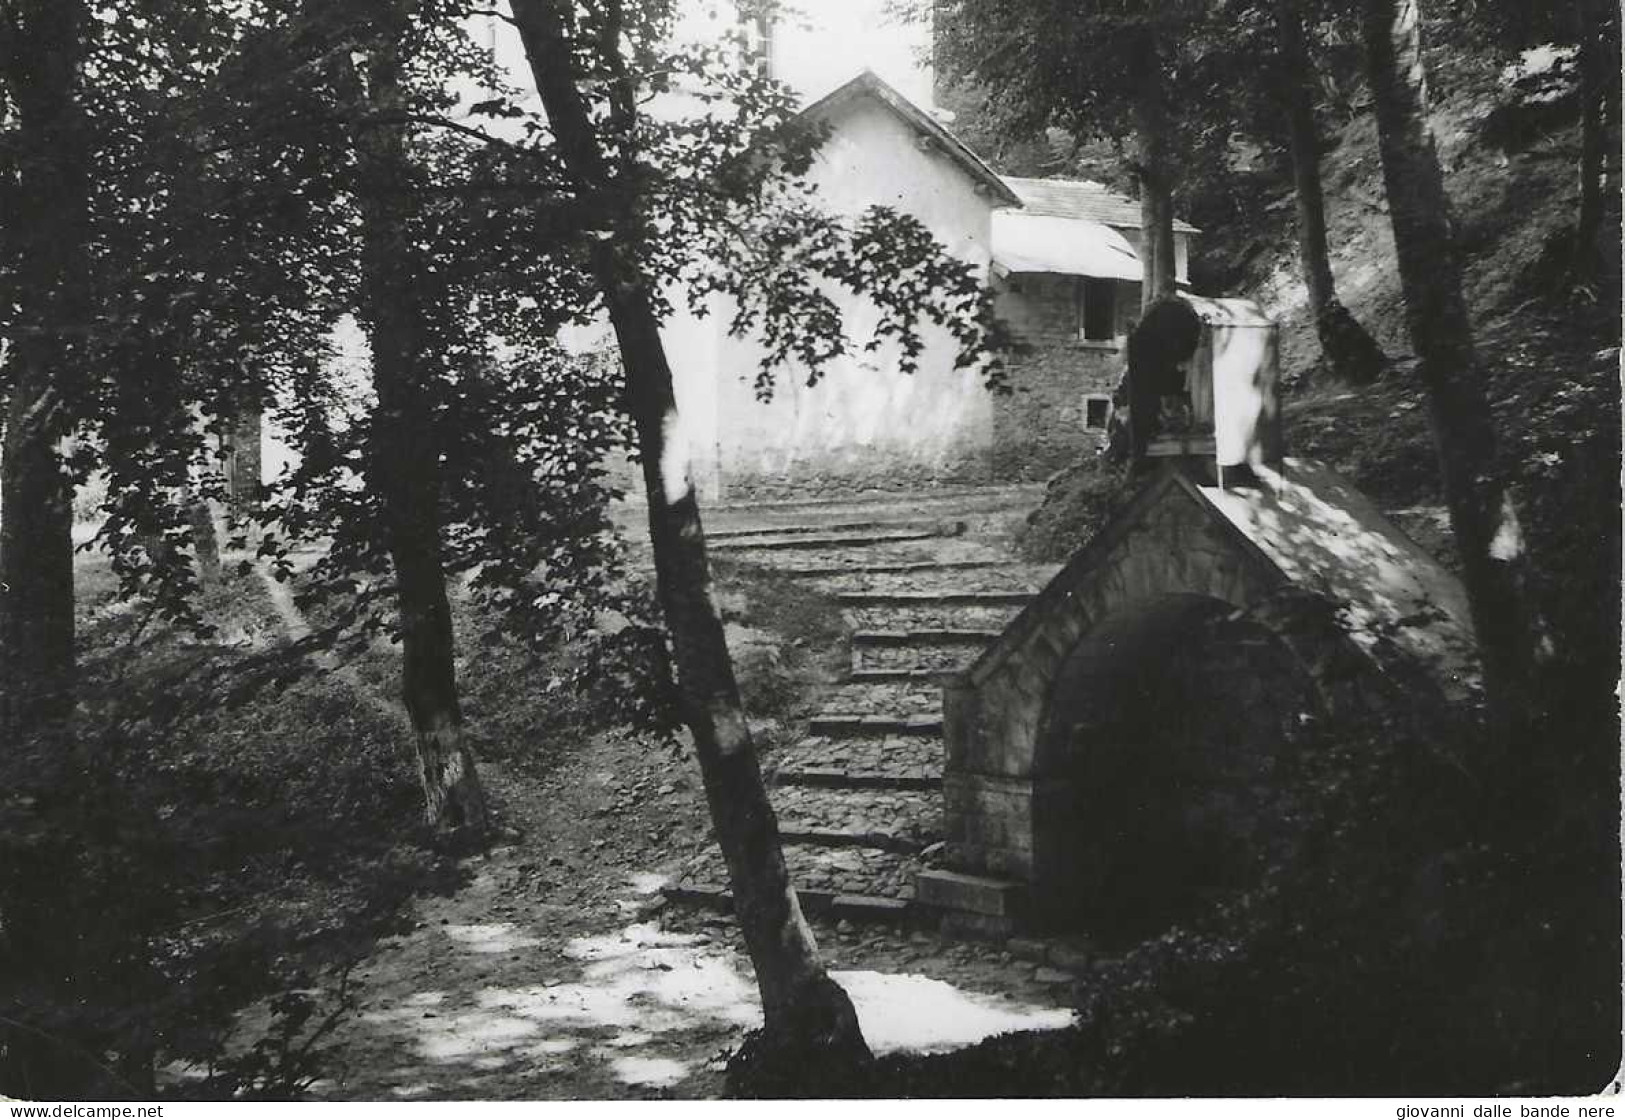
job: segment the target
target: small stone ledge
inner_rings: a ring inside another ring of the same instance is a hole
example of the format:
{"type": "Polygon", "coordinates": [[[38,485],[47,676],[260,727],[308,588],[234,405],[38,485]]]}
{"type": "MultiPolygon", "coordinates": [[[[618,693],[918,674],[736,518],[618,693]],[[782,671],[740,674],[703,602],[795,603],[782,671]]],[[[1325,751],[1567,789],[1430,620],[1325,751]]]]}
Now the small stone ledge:
{"type": "Polygon", "coordinates": [[[920,872],[915,879],[916,902],[922,906],[952,912],[1015,920],[1025,907],[1027,885],[1017,881],[970,875],[946,870],[934,869],[920,872]]]}
{"type": "Polygon", "coordinates": [[[859,684],[908,682],[929,684],[934,683],[943,683],[945,678],[954,674],[958,670],[930,668],[854,668],[848,672],[847,683],[859,684]]]}
{"type": "MultiPolygon", "coordinates": [[[[825,890],[797,889],[797,901],[804,914],[813,917],[873,922],[905,923],[915,910],[908,899],[833,892],[825,890]]],[[[663,896],[671,903],[730,915],[734,909],[732,892],[725,888],[693,883],[685,883],[664,887],[663,896]]]]}
{"type": "Polygon", "coordinates": [[[1009,562],[998,560],[959,560],[955,561],[861,561],[848,565],[811,565],[777,568],[781,575],[800,578],[824,578],[849,575],[901,574],[928,574],[936,572],[981,571],[1007,568],[1009,562]]]}
{"type": "Polygon", "coordinates": [[[809,735],[850,737],[857,736],[902,735],[921,736],[941,734],[943,725],[941,715],[908,716],[903,718],[874,716],[855,713],[832,713],[816,715],[809,722],[809,735]]]}
{"type": "Polygon", "coordinates": [[[941,789],[941,777],[877,773],[856,773],[832,767],[815,767],[799,768],[781,767],[776,774],[776,783],[780,785],[836,789],[907,791],[932,791],[941,789]]]}
{"type": "Polygon", "coordinates": [[[710,551],[716,552],[816,550],[823,548],[858,548],[882,544],[912,542],[928,540],[944,535],[934,530],[907,530],[890,532],[875,532],[862,535],[786,536],[778,539],[744,538],[726,539],[709,544],[710,551]]]}
{"type": "Polygon", "coordinates": [[[1025,606],[1036,597],[1036,593],[1029,591],[931,592],[838,592],[836,598],[842,606],[1025,606]]]}
{"type": "Polygon", "coordinates": [[[874,630],[859,630],[852,634],[851,642],[853,646],[910,646],[924,644],[985,644],[996,640],[1002,635],[1002,630],[981,628],[924,628],[920,629],[888,631],[874,630]]]}
{"type": "Polygon", "coordinates": [[[912,838],[880,832],[839,830],[802,826],[792,821],[781,823],[780,834],[782,842],[814,845],[821,847],[855,847],[870,848],[903,854],[917,853],[925,844],[912,838]]]}

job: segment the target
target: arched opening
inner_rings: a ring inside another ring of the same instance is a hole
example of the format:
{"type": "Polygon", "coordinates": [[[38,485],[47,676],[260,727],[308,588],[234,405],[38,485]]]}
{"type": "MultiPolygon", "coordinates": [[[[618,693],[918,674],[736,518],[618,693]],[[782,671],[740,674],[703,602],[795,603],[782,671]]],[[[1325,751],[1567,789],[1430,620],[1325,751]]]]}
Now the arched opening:
{"type": "Polygon", "coordinates": [[[1086,930],[1106,945],[1137,940],[1195,916],[1225,893],[1249,885],[1281,839],[1284,795],[1281,768],[1289,761],[1296,730],[1318,705],[1310,677],[1281,639],[1225,602],[1192,594],[1170,594],[1122,608],[1093,629],[1070,651],[1053,680],[1039,737],[1040,783],[1034,806],[1034,900],[1046,923],[1086,930]]]}

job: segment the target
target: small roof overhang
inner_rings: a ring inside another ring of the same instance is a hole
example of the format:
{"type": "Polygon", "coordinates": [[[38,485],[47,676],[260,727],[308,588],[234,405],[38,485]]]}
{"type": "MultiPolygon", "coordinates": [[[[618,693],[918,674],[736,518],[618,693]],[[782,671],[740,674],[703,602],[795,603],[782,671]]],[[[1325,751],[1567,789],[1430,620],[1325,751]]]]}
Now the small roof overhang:
{"type": "Polygon", "coordinates": [[[996,275],[1049,274],[1090,277],[1139,282],[1143,275],[1142,265],[1130,242],[1118,231],[1102,223],[1077,219],[1030,215],[1011,210],[993,212],[993,267],[996,275]]]}

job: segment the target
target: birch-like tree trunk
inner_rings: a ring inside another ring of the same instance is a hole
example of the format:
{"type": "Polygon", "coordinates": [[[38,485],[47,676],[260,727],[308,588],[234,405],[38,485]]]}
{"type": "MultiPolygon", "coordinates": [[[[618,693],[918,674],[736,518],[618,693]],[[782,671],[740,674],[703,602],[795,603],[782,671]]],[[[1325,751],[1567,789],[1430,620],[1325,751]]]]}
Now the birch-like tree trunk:
{"type": "MultiPolygon", "coordinates": [[[[783,1056],[819,1052],[825,1060],[868,1056],[851,1000],[826,972],[788,876],[775,817],[765,789],[710,584],[704,534],[669,367],[646,280],[639,273],[633,255],[641,233],[634,200],[620,191],[576,81],[573,7],[565,0],[513,0],[512,7],[561,158],[579,189],[609,206],[617,235],[598,242],[593,259],[594,274],[610,316],[625,369],[627,401],[638,432],[659,597],[673,651],[684,720],[692,733],[715,831],[727,865],[737,913],[760,988],[770,1051],[783,1056]]],[[[628,131],[635,108],[630,89],[616,93],[619,132],[628,131]]]]}
{"type": "Polygon", "coordinates": [[[434,828],[466,828],[477,834],[489,829],[489,813],[473,756],[466,743],[455,669],[454,634],[443,563],[438,440],[431,401],[433,357],[426,324],[438,310],[421,306],[426,288],[421,255],[410,234],[410,185],[415,179],[405,146],[399,106],[402,62],[396,49],[401,37],[384,35],[368,60],[365,81],[356,73],[348,84],[363,95],[368,118],[357,129],[363,220],[363,309],[371,346],[374,388],[378,399],[367,456],[366,482],[382,504],[385,537],[396,576],[398,621],[402,650],[402,696],[414,730],[416,760],[425,797],[425,819],[434,828]]]}
{"type": "Polygon", "coordinates": [[[1493,730],[1507,745],[1529,724],[1535,699],[1531,679],[1536,635],[1526,593],[1527,553],[1513,494],[1497,458],[1496,436],[1462,288],[1460,259],[1430,120],[1418,0],[1364,0],[1362,16],[1370,82],[1375,100],[1381,157],[1410,335],[1420,363],[1445,496],[1482,659],[1493,730]]]}

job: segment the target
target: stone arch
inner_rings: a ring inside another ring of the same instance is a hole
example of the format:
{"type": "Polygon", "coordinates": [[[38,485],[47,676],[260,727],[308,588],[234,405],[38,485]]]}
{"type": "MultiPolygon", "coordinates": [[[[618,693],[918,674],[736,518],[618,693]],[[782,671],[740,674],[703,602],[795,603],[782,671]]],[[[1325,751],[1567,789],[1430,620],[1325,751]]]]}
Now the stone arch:
{"type": "Polygon", "coordinates": [[[1278,778],[1291,764],[1295,734],[1305,719],[1326,709],[1312,670],[1281,635],[1228,602],[1187,593],[1170,593],[1127,605],[1083,636],[1057,669],[1040,719],[1033,819],[1032,891],[1046,924],[1089,928],[1097,937],[1135,940],[1195,914],[1212,896],[1250,883],[1286,801],[1278,778]]]}
{"type": "Polygon", "coordinates": [[[1193,623],[1223,622],[1245,632],[1247,641],[1266,643],[1285,691],[1327,712],[1384,702],[1389,691],[1371,659],[1341,626],[1334,603],[1296,578],[1226,517],[1205,492],[1173,470],[1153,482],[1067,565],[975,665],[945,688],[946,769],[944,783],[950,858],[964,871],[1026,883],[1028,916],[1050,924],[1072,916],[1057,891],[1079,877],[1077,827],[1087,808],[1070,736],[1081,714],[1068,708],[1064,690],[1075,685],[1082,662],[1141,664],[1148,649],[1193,632],[1193,623]]]}

